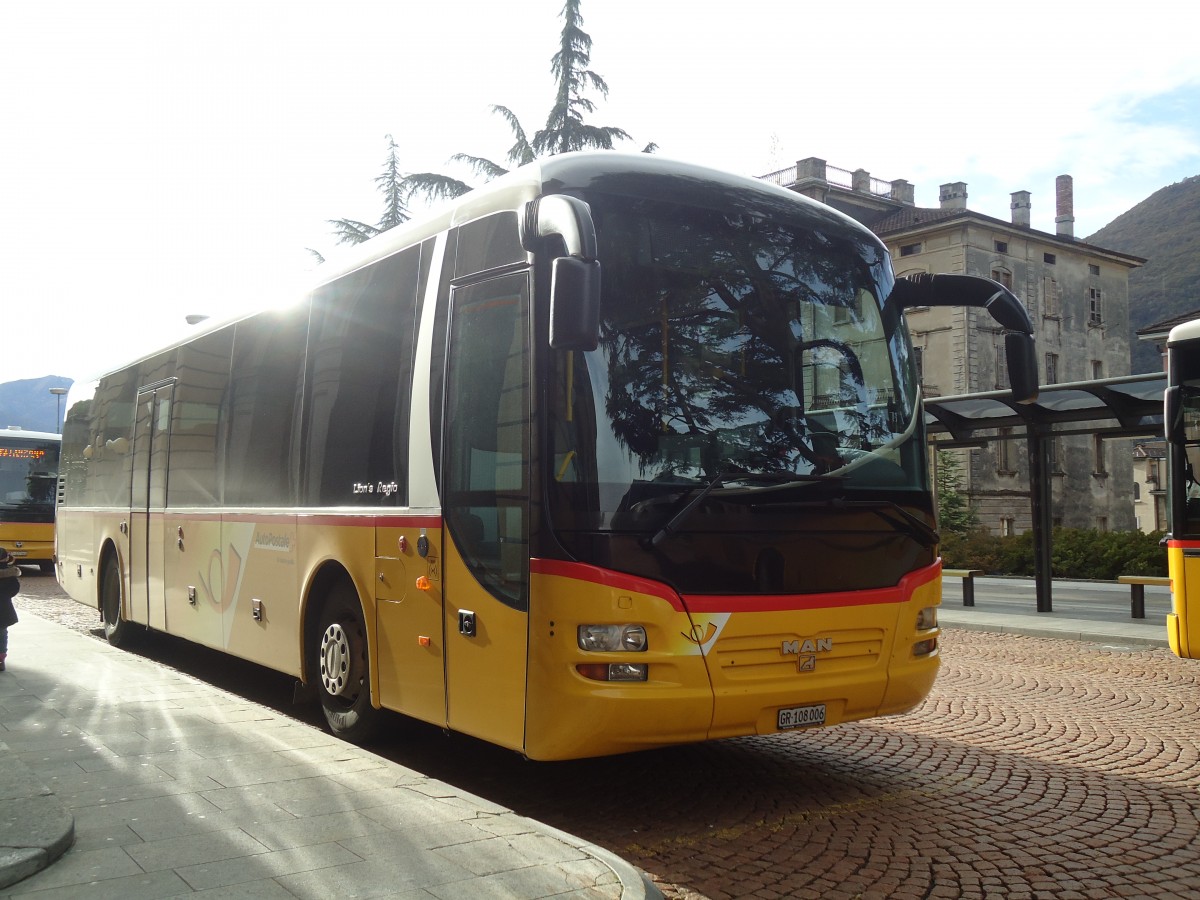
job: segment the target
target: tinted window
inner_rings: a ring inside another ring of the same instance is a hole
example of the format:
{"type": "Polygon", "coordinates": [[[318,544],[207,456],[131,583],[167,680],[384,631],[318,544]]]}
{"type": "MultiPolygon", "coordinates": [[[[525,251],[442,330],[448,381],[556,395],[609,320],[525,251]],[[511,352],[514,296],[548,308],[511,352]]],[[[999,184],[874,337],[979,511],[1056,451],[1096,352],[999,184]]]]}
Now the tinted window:
{"type": "Polygon", "coordinates": [[[447,383],[447,449],[444,476],[446,491],[445,517],[452,535],[476,578],[497,598],[517,608],[526,608],[528,561],[528,442],[529,392],[527,326],[527,278],[524,274],[502,277],[454,292],[447,383]]]}
{"type": "Polygon", "coordinates": [[[415,247],[324,286],[314,294],[307,377],[310,426],[307,439],[305,502],[311,505],[403,506],[407,497],[404,468],[410,374],[421,248],[415,247]]]}
{"type": "Polygon", "coordinates": [[[488,216],[462,226],[459,230],[458,252],[455,265],[455,277],[461,277],[515,263],[524,263],[528,257],[520,244],[516,213],[509,211],[488,216]]]}
{"type": "Polygon", "coordinates": [[[306,341],[308,308],[306,304],[293,309],[261,314],[236,324],[227,410],[228,443],[225,455],[224,502],[231,506],[273,507],[294,505],[293,431],[306,341]]]}
{"type": "Polygon", "coordinates": [[[228,386],[233,328],[224,329],[201,337],[179,349],[169,456],[168,506],[219,506],[218,464],[219,454],[219,413],[228,386]]]}

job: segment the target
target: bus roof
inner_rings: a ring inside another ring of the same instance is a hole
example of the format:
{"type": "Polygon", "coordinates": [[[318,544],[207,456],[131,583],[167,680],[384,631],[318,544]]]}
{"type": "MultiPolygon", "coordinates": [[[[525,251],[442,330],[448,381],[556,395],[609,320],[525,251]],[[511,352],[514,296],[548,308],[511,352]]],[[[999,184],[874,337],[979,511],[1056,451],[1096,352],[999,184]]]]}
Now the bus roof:
{"type": "Polygon", "coordinates": [[[1174,343],[1177,343],[1200,339],[1200,318],[1189,322],[1182,323],[1173,327],[1170,331],[1168,337],[1168,346],[1174,343]]]}
{"type": "Polygon", "coordinates": [[[61,441],[61,435],[56,433],[45,432],[26,430],[18,426],[11,425],[4,428],[0,428],[0,444],[3,444],[6,440],[19,439],[49,441],[61,441]]]}

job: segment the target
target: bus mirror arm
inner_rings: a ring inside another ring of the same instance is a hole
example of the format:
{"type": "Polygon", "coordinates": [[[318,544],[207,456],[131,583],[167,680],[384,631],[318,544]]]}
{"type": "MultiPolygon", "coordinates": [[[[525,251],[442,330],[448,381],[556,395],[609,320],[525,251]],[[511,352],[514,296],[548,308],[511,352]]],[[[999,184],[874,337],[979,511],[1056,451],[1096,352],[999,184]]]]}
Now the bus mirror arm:
{"type": "Polygon", "coordinates": [[[538,248],[540,239],[558,235],[562,240],[568,256],[591,260],[597,259],[597,246],[595,229],[590,208],[585,202],[577,198],[564,195],[552,194],[535,199],[526,205],[524,220],[521,224],[521,242],[524,249],[534,253],[538,248]]]}
{"type": "Polygon", "coordinates": [[[1019,332],[1010,331],[1005,333],[1005,349],[1008,375],[1013,401],[1022,404],[1034,402],[1038,398],[1039,390],[1035,343],[1031,335],[1019,332]]]}
{"type": "Polygon", "coordinates": [[[558,236],[567,254],[553,259],[551,271],[549,340],[552,348],[564,350],[595,350],[599,341],[600,297],[600,264],[597,258],[597,243],[594,223],[588,205],[577,198],[564,195],[546,195],[527,204],[521,230],[522,246],[532,253],[545,246],[542,239],[558,236]]]}
{"type": "Polygon", "coordinates": [[[967,306],[985,309],[997,323],[1005,329],[1005,348],[1010,383],[1015,403],[1030,403],[1037,399],[1038,391],[1037,365],[1032,322],[1022,302],[1007,288],[992,279],[969,275],[920,273],[915,275],[897,278],[890,299],[898,304],[901,310],[917,307],[946,307],[967,306]]]}

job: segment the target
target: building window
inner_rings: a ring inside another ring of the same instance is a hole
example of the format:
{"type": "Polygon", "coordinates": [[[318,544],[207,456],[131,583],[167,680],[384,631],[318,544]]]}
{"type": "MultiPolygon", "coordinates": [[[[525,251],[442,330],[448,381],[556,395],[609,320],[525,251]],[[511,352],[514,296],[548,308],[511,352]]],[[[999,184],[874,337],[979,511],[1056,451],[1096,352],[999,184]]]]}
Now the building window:
{"type": "Polygon", "coordinates": [[[1089,271],[1089,275],[1094,276],[1099,276],[1100,272],[1098,265],[1090,264],[1088,267],[1089,271]]]}
{"type": "Polygon", "coordinates": [[[1044,315],[1049,316],[1059,316],[1060,294],[1056,279],[1048,276],[1043,279],[1043,307],[1044,315]]]}
{"type": "Polygon", "coordinates": [[[1103,362],[1099,360],[1092,360],[1090,364],[1091,376],[1091,380],[1099,380],[1103,378],[1103,362]]]}
{"type": "Polygon", "coordinates": [[[1002,517],[1000,521],[1000,531],[1002,537],[1012,537],[1015,532],[1014,525],[1015,523],[1013,518],[1009,517],[1002,517]]]}
{"type": "Polygon", "coordinates": [[[1139,482],[1135,481],[1133,485],[1133,498],[1135,502],[1141,500],[1141,485],[1139,482]]]}
{"type": "Polygon", "coordinates": [[[913,347],[913,358],[918,385],[922,385],[924,381],[923,348],[919,347],[913,347]]]}
{"type": "Polygon", "coordinates": [[[997,454],[997,473],[1009,475],[1015,474],[1012,464],[1011,441],[1012,429],[1007,427],[998,429],[997,454]]]}
{"type": "Polygon", "coordinates": [[[1050,265],[1056,265],[1056,255],[1052,253],[1044,253],[1043,256],[1044,263],[1050,265]]]}
{"type": "Polygon", "coordinates": [[[1089,288],[1089,311],[1088,318],[1089,324],[1097,325],[1102,323],[1103,319],[1102,312],[1102,297],[1100,288],[1089,288]]]}
{"type": "Polygon", "coordinates": [[[1104,444],[1102,436],[1098,435],[1093,435],[1093,474],[1100,475],[1107,474],[1105,463],[1104,444]]]}
{"type": "Polygon", "coordinates": [[[1006,254],[1008,251],[1008,245],[1006,241],[994,240],[994,249],[996,253],[1006,254]]]}
{"type": "Polygon", "coordinates": [[[1012,289],[1012,273],[1006,270],[997,268],[991,271],[991,278],[1005,287],[1010,290],[1012,289]]]}
{"type": "Polygon", "coordinates": [[[1052,384],[1057,383],[1058,379],[1058,355],[1053,353],[1045,353],[1045,384],[1052,384]]]}
{"type": "Polygon", "coordinates": [[[1108,525],[1108,518],[1103,516],[1097,518],[1096,522],[1097,524],[1097,531],[1102,532],[1106,532],[1109,530],[1108,525]]]}
{"type": "Polygon", "coordinates": [[[900,246],[900,257],[915,255],[920,253],[923,245],[919,242],[900,246]]]}

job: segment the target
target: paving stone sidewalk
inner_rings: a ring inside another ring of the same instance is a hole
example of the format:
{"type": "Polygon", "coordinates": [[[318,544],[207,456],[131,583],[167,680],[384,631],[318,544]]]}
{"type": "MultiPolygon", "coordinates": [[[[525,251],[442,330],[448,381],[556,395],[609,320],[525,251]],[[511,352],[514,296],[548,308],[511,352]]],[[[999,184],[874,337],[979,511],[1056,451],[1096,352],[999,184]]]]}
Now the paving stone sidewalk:
{"type": "Polygon", "coordinates": [[[126,653],[25,612],[12,634],[14,651],[0,685],[0,896],[160,898],[191,894],[264,898],[388,897],[403,900],[438,898],[586,898],[632,900],[662,896],[633,866],[596,846],[374,755],[304,724],[134,654],[126,653]]]}

